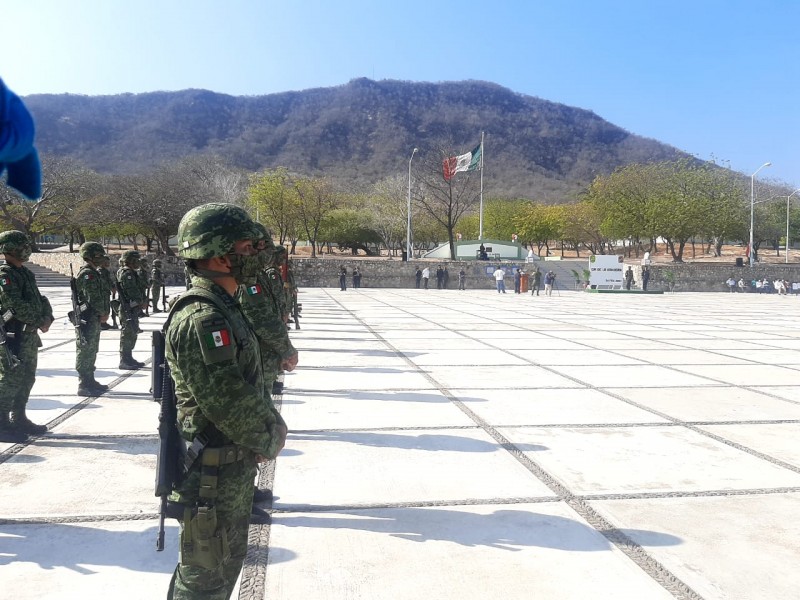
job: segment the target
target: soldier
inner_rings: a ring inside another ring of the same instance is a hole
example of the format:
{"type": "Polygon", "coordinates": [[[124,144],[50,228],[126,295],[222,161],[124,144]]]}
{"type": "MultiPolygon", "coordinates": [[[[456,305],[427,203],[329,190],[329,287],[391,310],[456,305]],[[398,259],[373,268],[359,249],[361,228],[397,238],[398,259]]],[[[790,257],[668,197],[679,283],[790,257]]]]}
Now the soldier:
{"type": "Polygon", "coordinates": [[[122,328],[120,336],[120,369],[133,370],[145,367],[144,363],[135,360],[132,355],[138,336],[138,323],[139,315],[145,302],[144,289],[137,274],[137,270],[140,266],[140,255],[138,251],[129,250],[124,252],[120,260],[121,266],[117,273],[117,285],[121,309],[121,320],[122,328]]]}
{"type": "Polygon", "coordinates": [[[101,321],[100,330],[118,329],[117,320],[117,315],[119,303],[116,299],[117,292],[116,289],[116,277],[109,267],[111,261],[110,256],[104,254],[97,269],[106,291],[106,295],[109,299],[110,315],[113,322],[113,326],[101,321]]]}
{"type": "Polygon", "coordinates": [[[180,560],[171,581],[168,597],[175,600],[198,599],[225,599],[230,597],[247,552],[247,536],[257,464],[275,458],[284,445],[287,430],[264,397],[261,360],[258,341],[234,296],[243,280],[243,258],[254,253],[252,239],[260,236],[246,212],[234,204],[211,203],[190,210],[181,221],[178,232],[178,252],[190,268],[191,289],[183,294],[172,307],[166,332],[166,359],[174,379],[178,413],[178,424],[182,437],[195,448],[202,448],[183,481],[169,499],[185,507],[181,521],[180,560]]]}
{"type": "Polygon", "coordinates": [[[30,239],[21,231],[5,231],[0,234],[0,253],[4,254],[6,263],[0,266],[0,313],[14,315],[5,324],[6,333],[13,332],[14,337],[6,342],[7,351],[0,359],[0,441],[17,443],[25,441],[29,434],[40,435],[47,431],[47,426],[34,424],[26,417],[26,407],[35,379],[38,355],[38,349],[42,344],[36,329],[46,333],[53,321],[52,309],[48,299],[40,294],[33,273],[24,266],[31,253],[30,239]]]}
{"type": "Polygon", "coordinates": [[[260,342],[265,385],[265,397],[270,399],[279,371],[293,371],[298,361],[298,354],[291,342],[280,311],[280,304],[276,295],[276,290],[282,296],[282,287],[279,282],[277,287],[269,275],[262,270],[270,261],[275,248],[271,238],[262,224],[255,223],[256,228],[261,231],[261,237],[256,240],[258,253],[255,257],[250,257],[246,259],[248,281],[240,289],[237,296],[243,311],[255,330],[260,342]]]}
{"type": "Polygon", "coordinates": [[[142,290],[142,294],[144,298],[144,302],[141,310],[146,314],[148,314],[148,306],[150,299],[150,273],[148,269],[148,264],[146,259],[140,258],[139,266],[136,270],[138,277],[139,284],[142,290]]]}
{"type": "MultiPolygon", "coordinates": [[[[165,284],[164,275],[162,269],[162,261],[156,258],[153,262],[153,267],[151,273],[151,305],[153,309],[152,312],[155,314],[161,312],[158,308],[158,301],[159,303],[162,288],[165,284]]],[[[161,307],[164,311],[168,310],[166,306],[161,307]]]]}
{"type": "Polygon", "coordinates": [[[100,340],[101,324],[107,322],[110,311],[110,301],[106,285],[97,269],[104,261],[105,251],[102,245],[96,242],[87,242],[81,245],[79,252],[86,264],[77,273],[76,283],[79,305],[87,307],[81,313],[79,318],[85,322],[76,333],[76,370],[79,376],[78,395],[91,396],[101,394],[108,390],[108,386],[97,382],[94,377],[95,365],[100,340]]]}
{"type": "Polygon", "coordinates": [[[281,266],[285,263],[286,248],[280,245],[275,247],[272,259],[268,264],[265,274],[272,290],[272,295],[278,307],[280,318],[286,323],[288,322],[289,314],[286,303],[286,298],[284,288],[284,280],[281,271],[281,266]]]}

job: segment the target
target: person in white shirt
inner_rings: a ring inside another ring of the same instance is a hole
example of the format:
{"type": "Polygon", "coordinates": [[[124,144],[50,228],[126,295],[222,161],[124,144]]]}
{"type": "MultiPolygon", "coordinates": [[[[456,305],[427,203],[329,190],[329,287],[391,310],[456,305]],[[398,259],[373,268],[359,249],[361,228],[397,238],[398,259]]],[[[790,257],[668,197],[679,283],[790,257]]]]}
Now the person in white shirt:
{"type": "Polygon", "coordinates": [[[506,293],[505,286],[504,282],[505,272],[499,265],[495,271],[494,271],[493,275],[496,281],[496,285],[498,293],[506,293]]]}
{"type": "Polygon", "coordinates": [[[423,269],[422,273],[422,277],[424,284],[424,289],[428,289],[428,285],[430,276],[430,271],[428,267],[427,266],[423,269]]]}

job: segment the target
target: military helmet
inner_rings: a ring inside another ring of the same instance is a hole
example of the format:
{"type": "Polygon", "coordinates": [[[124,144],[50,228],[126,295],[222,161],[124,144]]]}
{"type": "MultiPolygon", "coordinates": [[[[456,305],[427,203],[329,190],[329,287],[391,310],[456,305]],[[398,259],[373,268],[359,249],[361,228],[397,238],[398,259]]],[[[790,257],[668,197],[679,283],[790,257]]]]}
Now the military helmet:
{"type": "Polygon", "coordinates": [[[126,250],[122,255],[120,261],[122,265],[126,265],[130,262],[137,260],[140,260],[141,256],[139,252],[135,250],[126,250]]]}
{"type": "Polygon", "coordinates": [[[31,251],[31,241],[25,233],[15,230],[11,230],[0,233],[0,253],[11,255],[19,259],[24,261],[29,258],[31,251]]]}
{"type": "Polygon", "coordinates": [[[233,249],[235,242],[245,239],[257,239],[261,234],[255,227],[253,221],[244,209],[233,204],[219,203],[209,203],[192,209],[183,216],[178,229],[178,255],[185,259],[208,259],[225,255],[233,249]]]}
{"type": "Polygon", "coordinates": [[[99,242],[86,242],[79,247],[79,254],[84,260],[93,261],[102,259],[105,255],[105,249],[99,242]]]}
{"type": "Polygon", "coordinates": [[[258,231],[259,235],[255,239],[259,241],[263,240],[266,244],[265,251],[274,251],[275,245],[272,239],[272,236],[266,227],[266,226],[259,222],[254,222],[255,229],[258,231]]]}
{"type": "Polygon", "coordinates": [[[153,266],[156,267],[161,267],[162,265],[163,264],[161,259],[154,259],[153,262],[153,266]]]}

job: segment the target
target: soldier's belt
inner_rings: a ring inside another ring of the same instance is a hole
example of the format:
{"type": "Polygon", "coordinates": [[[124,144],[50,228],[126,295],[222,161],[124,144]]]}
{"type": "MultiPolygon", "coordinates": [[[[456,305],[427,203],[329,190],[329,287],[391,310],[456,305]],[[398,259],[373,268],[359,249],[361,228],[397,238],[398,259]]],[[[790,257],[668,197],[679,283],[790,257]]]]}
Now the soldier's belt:
{"type": "Polygon", "coordinates": [[[226,446],[211,448],[207,447],[202,451],[201,462],[202,466],[222,466],[234,463],[243,460],[247,456],[247,452],[243,447],[235,445],[230,445],[226,446]]]}

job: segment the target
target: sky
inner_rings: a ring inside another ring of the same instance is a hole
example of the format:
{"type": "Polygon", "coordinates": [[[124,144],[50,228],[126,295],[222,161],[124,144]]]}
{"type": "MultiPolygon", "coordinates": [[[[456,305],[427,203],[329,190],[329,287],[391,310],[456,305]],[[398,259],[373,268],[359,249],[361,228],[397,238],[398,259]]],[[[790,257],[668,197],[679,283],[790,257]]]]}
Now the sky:
{"type": "Polygon", "coordinates": [[[632,133],[664,142],[704,160],[713,160],[750,176],[766,162],[773,163],[757,176],[800,187],[800,0],[781,0],[443,0],[280,0],[0,0],[0,76],[17,94],[58,93],[97,95],[200,88],[233,95],[257,95],[341,85],[357,77],[426,82],[477,80],[493,82],[518,93],[589,110],[632,133]]]}

